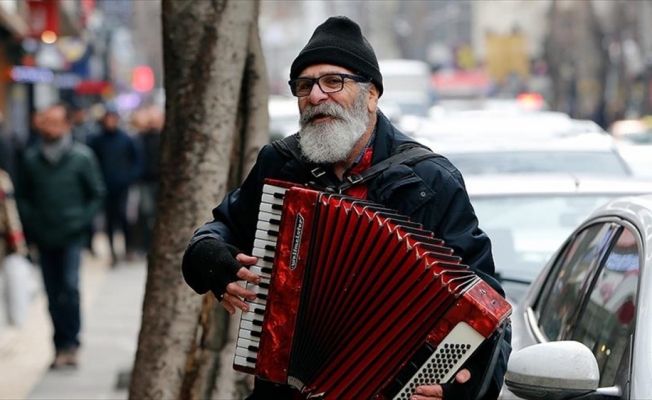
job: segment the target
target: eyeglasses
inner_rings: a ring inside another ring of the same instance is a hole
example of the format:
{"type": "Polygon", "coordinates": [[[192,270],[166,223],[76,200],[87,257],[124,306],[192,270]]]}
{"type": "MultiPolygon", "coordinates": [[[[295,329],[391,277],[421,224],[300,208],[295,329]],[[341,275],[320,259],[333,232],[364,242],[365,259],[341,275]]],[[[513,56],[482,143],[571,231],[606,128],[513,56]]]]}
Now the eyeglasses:
{"type": "Polygon", "coordinates": [[[330,74],[326,74],[316,78],[301,77],[289,81],[290,88],[293,95],[297,97],[304,97],[310,94],[315,83],[316,83],[322,92],[328,94],[339,92],[344,88],[345,79],[349,79],[359,83],[370,82],[371,79],[369,79],[358,76],[340,73],[334,73],[330,74]]]}

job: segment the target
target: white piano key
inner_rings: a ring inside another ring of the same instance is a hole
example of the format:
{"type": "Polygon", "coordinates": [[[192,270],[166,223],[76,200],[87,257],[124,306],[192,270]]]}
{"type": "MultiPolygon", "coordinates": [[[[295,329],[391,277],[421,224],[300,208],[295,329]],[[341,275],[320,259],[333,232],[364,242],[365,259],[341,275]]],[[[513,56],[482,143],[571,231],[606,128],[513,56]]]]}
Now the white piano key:
{"type": "Polygon", "coordinates": [[[234,359],[234,364],[240,366],[248,368],[255,369],[256,365],[255,363],[250,363],[250,362],[246,360],[246,358],[238,356],[235,356],[234,359]]]}
{"type": "Polygon", "coordinates": [[[278,230],[256,230],[255,237],[257,239],[271,241],[275,242],[278,237],[278,230]],[[270,234],[270,232],[272,232],[276,233],[276,235],[270,234]]]}
{"type": "Polygon", "coordinates": [[[249,304],[254,304],[259,305],[265,307],[267,304],[267,300],[265,299],[257,298],[254,300],[247,300],[246,303],[249,304]]]}
{"type": "Polygon", "coordinates": [[[257,294],[261,294],[266,295],[268,294],[268,289],[252,283],[247,283],[247,289],[257,294]]]}
{"type": "Polygon", "coordinates": [[[257,350],[260,344],[259,341],[254,341],[247,339],[243,338],[239,338],[237,342],[237,346],[243,348],[247,349],[257,354],[258,350],[257,350]],[[250,347],[254,347],[257,349],[250,349],[250,347]]]}
{"type": "Polygon", "coordinates": [[[267,278],[268,280],[271,276],[271,274],[262,270],[263,267],[256,265],[257,266],[252,266],[248,269],[252,272],[258,275],[262,278],[267,278]]]}
{"type": "Polygon", "coordinates": [[[250,321],[245,320],[241,320],[240,328],[246,330],[260,333],[262,329],[262,327],[254,324],[250,321]]]}
{"type": "Polygon", "coordinates": [[[269,212],[262,210],[258,212],[258,218],[257,218],[259,222],[268,222],[276,225],[280,224],[280,214],[276,213],[269,212]]]}
{"type": "Polygon", "coordinates": [[[269,240],[259,239],[255,239],[253,248],[265,249],[268,245],[274,248],[276,247],[276,242],[269,240]]]}
{"type": "Polygon", "coordinates": [[[253,248],[252,251],[252,256],[259,257],[257,258],[269,257],[273,259],[274,257],[274,252],[272,251],[267,250],[258,248],[253,248]]]}
{"type": "Polygon", "coordinates": [[[264,312],[264,306],[262,305],[257,304],[253,303],[248,303],[250,311],[248,312],[243,312],[242,315],[242,319],[250,321],[261,321],[261,323],[263,319],[263,315],[264,314],[255,312],[257,310],[264,312]]]}
{"type": "Polygon", "coordinates": [[[268,184],[264,184],[262,192],[268,194],[275,194],[273,193],[285,194],[285,192],[289,189],[282,187],[276,186],[268,184]]]}
{"type": "MultiPolygon", "coordinates": [[[[251,312],[243,312],[242,314],[242,318],[243,320],[252,321],[257,321],[262,322],[263,318],[263,315],[258,314],[251,312]]],[[[250,306],[252,305],[254,304],[250,304],[250,306]]]]}
{"type": "Polygon", "coordinates": [[[261,203],[260,206],[259,210],[262,212],[269,213],[278,216],[282,215],[281,214],[281,209],[274,208],[271,203],[261,203]]]}
{"type": "Polygon", "coordinates": [[[274,197],[273,195],[267,194],[263,194],[261,200],[262,203],[281,205],[283,204],[283,199],[274,197]]]}
{"type": "MultiPolygon", "coordinates": [[[[249,330],[241,328],[238,332],[238,338],[241,338],[257,342],[261,341],[259,336],[255,336],[251,330],[249,330]]],[[[259,331],[255,331],[253,332],[257,332],[259,331]]]]}
{"type": "Polygon", "coordinates": [[[257,224],[257,230],[266,231],[280,232],[279,231],[279,225],[271,223],[267,221],[259,220],[257,224]]]}
{"type": "Polygon", "coordinates": [[[257,352],[253,352],[245,348],[239,347],[236,347],[236,356],[240,356],[241,357],[257,359],[257,352]]]}

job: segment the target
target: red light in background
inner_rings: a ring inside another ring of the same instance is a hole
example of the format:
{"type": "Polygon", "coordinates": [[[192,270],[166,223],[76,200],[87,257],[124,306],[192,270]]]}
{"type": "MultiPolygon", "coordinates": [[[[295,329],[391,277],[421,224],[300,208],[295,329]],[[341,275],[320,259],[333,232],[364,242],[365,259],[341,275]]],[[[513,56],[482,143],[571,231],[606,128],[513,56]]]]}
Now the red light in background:
{"type": "Polygon", "coordinates": [[[544,103],[543,97],[538,93],[523,93],[518,95],[516,100],[520,107],[526,110],[534,111],[539,110],[543,107],[544,103]]]}
{"type": "Polygon", "coordinates": [[[149,66],[139,66],[134,69],[132,77],[132,84],[134,89],[139,92],[147,92],[151,91],[154,87],[155,83],[155,79],[154,74],[152,70],[149,66]]]}

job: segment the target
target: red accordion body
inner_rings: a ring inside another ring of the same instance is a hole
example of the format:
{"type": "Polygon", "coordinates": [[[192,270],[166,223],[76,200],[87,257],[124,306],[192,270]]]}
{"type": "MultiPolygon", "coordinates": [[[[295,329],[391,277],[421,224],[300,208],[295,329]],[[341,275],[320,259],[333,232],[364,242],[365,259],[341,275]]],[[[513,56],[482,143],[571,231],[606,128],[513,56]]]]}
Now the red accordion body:
{"type": "Polygon", "coordinates": [[[259,378],[296,387],[307,397],[340,398],[409,398],[416,386],[449,382],[468,357],[506,322],[511,312],[509,303],[465,266],[441,240],[406,218],[370,202],[300,187],[280,188],[267,185],[263,203],[271,200],[282,215],[268,213],[269,205],[261,206],[257,236],[254,252],[265,266],[251,268],[263,276],[263,288],[248,287],[260,294],[252,312],[243,313],[234,369],[256,374],[259,378]],[[277,231],[270,227],[268,219],[275,222],[277,231]]]}

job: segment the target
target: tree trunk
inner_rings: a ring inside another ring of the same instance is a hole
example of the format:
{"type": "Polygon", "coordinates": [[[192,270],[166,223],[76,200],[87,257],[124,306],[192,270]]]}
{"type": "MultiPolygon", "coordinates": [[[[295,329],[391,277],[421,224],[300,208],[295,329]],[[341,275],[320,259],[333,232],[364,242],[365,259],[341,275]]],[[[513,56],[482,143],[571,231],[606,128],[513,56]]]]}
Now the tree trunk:
{"type": "Polygon", "coordinates": [[[239,170],[238,177],[250,167],[251,154],[255,154],[267,137],[266,79],[257,30],[258,2],[221,0],[201,1],[163,0],[162,6],[166,107],[166,122],[162,137],[160,191],[152,247],[148,256],[148,274],[141,328],[129,397],[135,399],[207,398],[213,390],[218,367],[216,354],[223,344],[229,320],[211,295],[200,298],[184,282],[180,272],[181,258],[191,235],[198,226],[211,219],[210,211],[226,193],[232,170],[239,170]],[[264,85],[266,90],[250,91],[256,85],[264,85]],[[245,102],[242,95],[246,93],[250,97],[245,102]]]}

